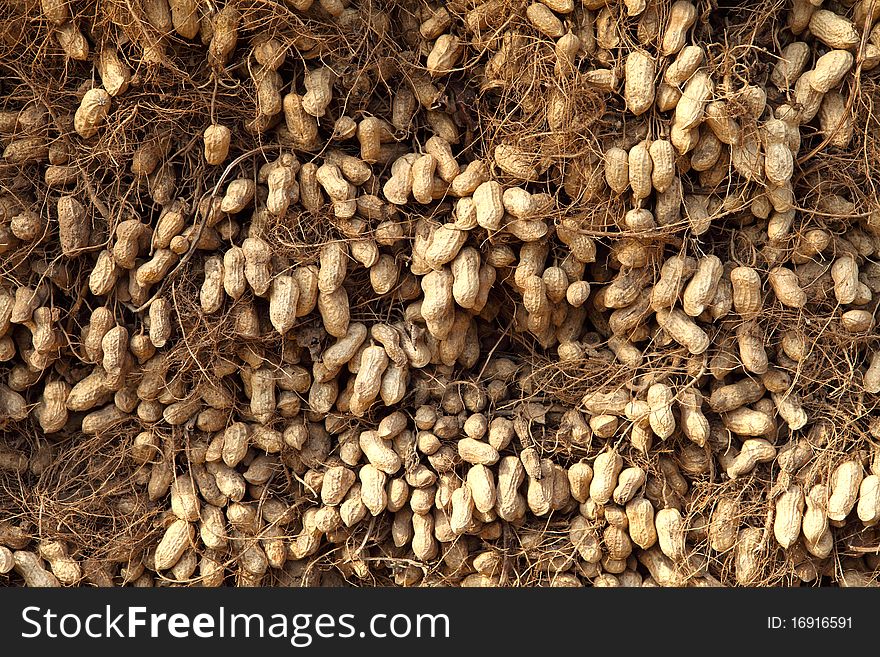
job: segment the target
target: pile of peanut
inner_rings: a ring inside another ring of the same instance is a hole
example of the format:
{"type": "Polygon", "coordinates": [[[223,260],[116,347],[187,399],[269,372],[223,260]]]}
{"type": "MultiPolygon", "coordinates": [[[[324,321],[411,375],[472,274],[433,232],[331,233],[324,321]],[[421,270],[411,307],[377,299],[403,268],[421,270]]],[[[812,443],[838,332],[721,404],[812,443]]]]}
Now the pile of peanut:
{"type": "Polygon", "coordinates": [[[99,552],[63,538],[62,521],[0,505],[0,583],[33,586],[324,585],[475,586],[697,586],[779,584],[874,585],[880,568],[880,425],[870,421],[880,395],[880,345],[874,339],[880,280],[880,205],[808,167],[818,157],[847,154],[877,169],[857,115],[880,55],[880,1],[799,0],[765,4],[774,36],[748,48],[727,42],[718,3],[682,0],[456,0],[387,4],[345,0],[238,1],[140,0],[106,21],[74,0],[23,3],[22,29],[48,59],[68,66],[66,96],[3,94],[0,121],[0,475],[25,500],[70,445],[87,440],[112,440],[131,485],[112,487],[105,504],[120,516],[151,515],[148,546],[115,545],[99,552]],[[202,106],[199,134],[125,134],[154,82],[172,71],[208,71],[217,85],[239,84],[243,123],[202,106]],[[310,29],[320,25],[369,44],[396,44],[398,55],[378,58],[354,80],[310,29]],[[505,112],[546,113],[542,132],[495,140],[490,122],[474,113],[500,96],[517,99],[505,112]],[[831,335],[850,368],[833,395],[816,375],[831,335]],[[606,104],[602,117],[578,115],[575,89],[606,104]],[[573,154],[553,139],[572,126],[584,126],[573,154]],[[312,235],[320,225],[322,238],[291,252],[281,236],[312,235]],[[103,193],[109,177],[122,181],[125,199],[103,193]],[[367,98],[369,110],[349,111],[352,98],[367,98]],[[530,65],[546,76],[523,86],[530,65]],[[576,399],[547,383],[563,378],[576,399]],[[137,20],[143,39],[122,38],[137,20]]]}

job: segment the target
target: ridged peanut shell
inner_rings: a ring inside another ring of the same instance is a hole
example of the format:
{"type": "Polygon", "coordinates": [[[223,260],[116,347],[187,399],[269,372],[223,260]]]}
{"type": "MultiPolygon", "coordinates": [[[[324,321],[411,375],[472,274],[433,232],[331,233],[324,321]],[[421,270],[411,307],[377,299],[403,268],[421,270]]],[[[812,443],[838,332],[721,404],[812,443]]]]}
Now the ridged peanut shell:
{"type": "Polygon", "coordinates": [[[627,55],[625,65],[625,78],[624,97],[629,111],[638,116],[646,112],[654,104],[655,94],[654,82],[655,72],[654,58],[644,50],[633,50],[627,55]]]}
{"type": "Polygon", "coordinates": [[[83,139],[89,139],[97,134],[109,111],[111,102],[111,98],[105,89],[93,88],[86,92],[79,106],[74,115],[74,129],[83,139]]]}

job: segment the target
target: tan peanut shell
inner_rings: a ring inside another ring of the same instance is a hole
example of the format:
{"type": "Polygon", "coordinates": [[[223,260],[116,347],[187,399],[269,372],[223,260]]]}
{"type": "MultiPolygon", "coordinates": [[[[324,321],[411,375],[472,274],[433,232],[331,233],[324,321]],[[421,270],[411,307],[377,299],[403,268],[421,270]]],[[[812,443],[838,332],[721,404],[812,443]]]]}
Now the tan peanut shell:
{"type": "Polygon", "coordinates": [[[710,341],[708,336],[693,320],[680,310],[676,309],[669,310],[664,308],[657,311],[657,321],[675,341],[688,348],[690,353],[696,355],[702,354],[708,349],[710,341]]]}
{"type": "Polygon", "coordinates": [[[86,140],[96,135],[109,111],[111,102],[110,94],[105,90],[100,88],[95,88],[86,92],[74,116],[74,127],[78,134],[86,140]]]}
{"type": "Polygon", "coordinates": [[[604,452],[597,456],[593,464],[593,476],[590,486],[590,497],[598,503],[603,504],[610,500],[617,485],[617,479],[623,464],[623,458],[616,452],[610,450],[604,452]]]}
{"type": "Polygon", "coordinates": [[[657,541],[661,551],[674,562],[682,562],[686,555],[685,532],[684,522],[679,511],[674,508],[666,508],[658,511],[654,519],[657,533],[657,541]]]}
{"type": "Polygon", "coordinates": [[[110,47],[106,47],[99,52],[97,64],[103,86],[109,95],[114,97],[125,93],[128,88],[131,75],[129,68],[120,58],[117,49],[110,47]]]}
{"type": "Polygon", "coordinates": [[[874,526],[880,519],[880,476],[874,474],[870,474],[863,479],[860,485],[859,497],[857,505],[857,516],[865,526],[874,526]]]}
{"type": "Polygon", "coordinates": [[[682,297],[682,307],[686,314],[695,317],[701,314],[714,296],[719,281],[723,272],[723,266],[718,256],[710,255],[702,258],[698,261],[696,270],[684,290],[682,297]]]}
{"type": "Polygon", "coordinates": [[[614,147],[607,150],[604,157],[604,168],[606,181],[613,191],[619,194],[624,192],[629,186],[629,159],[628,152],[621,148],[614,147]]]}
{"type": "Polygon", "coordinates": [[[679,52],[685,44],[686,35],[688,30],[697,18],[697,10],[695,6],[686,0],[677,0],[670,8],[665,31],[662,38],[660,52],[665,57],[679,52]]]}
{"type": "Polygon", "coordinates": [[[21,550],[13,552],[14,569],[24,580],[27,587],[59,587],[61,584],[58,578],[51,572],[44,567],[41,559],[35,553],[21,550]]]}
{"type": "Polygon", "coordinates": [[[449,268],[444,268],[427,273],[422,279],[421,285],[424,295],[421,310],[422,316],[427,324],[428,331],[437,339],[445,339],[451,330],[454,319],[453,274],[449,268]]]}
{"type": "Polygon", "coordinates": [[[739,266],[730,271],[729,277],[732,285],[734,310],[744,319],[750,319],[756,317],[762,309],[762,292],[760,275],[754,268],[739,266]]]}
{"type": "Polygon", "coordinates": [[[837,148],[846,149],[852,140],[854,126],[851,112],[847,108],[847,101],[841,93],[831,91],[824,95],[819,111],[819,118],[820,128],[829,140],[829,144],[837,148]]]}
{"type": "Polygon", "coordinates": [[[633,197],[636,201],[647,198],[651,194],[652,188],[652,178],[653,164],[648,145],[644,140],[633,146],[628,153],[628,162],[629,184],[632,190],[633,197]]]}
{"type": "Polygon", "coordinates": [[[626,100],[628,110],[636,115],[640,115],[647,111],[654,104],[655,92],[654,78],[655,74],[653,57],[645,51],[639,50],[634,50],[627,55],[625,66],[625,81],[624,96],[626,100]]]}
{"type": "Polygon", "coordinates": [[[90,51],[89,43],[85,36],[74,21],[61,24],[56,30],[55,35],[59,44],[67,56],[74,60],[81,61],[87,61],[90,51]]]}
{"type": "Polygon", "coordinates": [[[687,388],[678,393],[679,411],[681,418],[681,427],[683,432],[689,440],[701,447],[707,443],[710,433],[709,421],[702,412],[701,408],[703,401],[702,393],[697,388],[687,388]]]}
{"type": "Polygon", "coordinates": [[[707,103],[711,100],[714,89],[714,84],[706,71],[700,69],[691,77],[684,87],[681,97],[675,107],[673,129],[681,131],[690,130],[697,127],[703,118],[707,103]]]}
{"type": "Polygon", "coordinates": [[[809,22],[809,27],[811,34],[831,48],[850,49],[859,45],[860,37],[853,23],[844,17],[825,9],[820,9],[812,13],[809,22]]]}
{"type": "Polygon", "coordinates": [[[649,421],[652,431],[660,438],[664,440],[668,438],[675,432],[676,422],[672,409],[674,393],[666,384],[658,383],[653,385],[648,389],[647,400],[650,411],[649,416],[649,421]]]}
{"type": "Polygon", "coordinates": [[[809,84],[813,90],[821,94],[827,93],[836,87],[853,66],[854,56],[846,50],[832,50],[819,58],[816,62],[809,80],[809,84]]]}
{"type": "Polygon", "coordinates": [[[545,5],[540,2],[535,2],[526,7],[526,16],[531,24],[539,31],[546,36],[555,39],[562,37],[565,32],[562,21],[545,5]]]}
{"type": "Polygon", "coordinates": [[[154,559],[156,570],[167,570],[175,565],[192,542],[195,535],[194,526],[185,520],[177,519],[166,530],[163,537],[157,546],[154,559]]]}
{"type": "Polygon", "coordinates": [[[711,514],[708,534],[711,548],[717,552],[726,552],[736,545],[740,508],[738,500],[731,497],[722,497],[718,501],[711,514]]]}
{"type": "Polygon", "coordinates": [[[668,258],[662,265],[659,278],[652,289],[651,300],[651,306],[655,311],[675,305],[685,284],[696,268],[696,262],[693,258],[676,255],[668,258]]]}
{"type": "Polygon", "coordinates": [[[229,128],[225,126],[217,124],[212,124],[205,129],[203,136],[205,161],[211,165],[220,165],[226,160],[229,149],[231,137],[231,132],[229,128]]]}
{"type": "Polygon", "coordinates": [[[874,318],[871,312],[864,310],[855,309],[844,312],[841,317],[840,325],[846,331],[852,333],[859,333],[868,331],[872,329],[874,325],[874,318]]]}
{"type": "Polygon", "coordinates": [[[792,484],[776,501],[776,513],[774,521],[774,535],[777,541],[784,548],[790,547],[799,538],[804,507],[804,494],[800,486],[792,484]]]}
{"type": "Polygon", "coordinates": [[[672,186],[676,173],[675,154],[674,147],[670,141],[662,139],[658,139],[651,142],[649,149],[652,162],[652,169],[651,178],[654,189],[661,194],[666,191],[672,186]]]}
{"type": "Polygon", "coordinates": [[[58,199],[57,208],[60,240],[63,254],[70,256],[79,249],[88,246],[91,230],[91,224],[85,209],[79,201],[72,196],[63,196],[58,199]]]}
{"type": "Polygon", "coordinates": [[[56,25],[60,25],[66,22],[70,16],[68,4],[67,0],[41,0],[40,5],[42,12],[46,19],[56,25]]]}
{"type": "Polygon", "coordinates": [[[847,460],[838,465],[832,473],[830,484],[830,493],[827,504],[827,515],[830,520],[837,521],[844,520],[856,503],[863,476],[862,465],[856,460],[847,460]]]}
{"type": "Polygon", "coordinates": [[[737,539],[735,549],[735,575],[738,583],[745,586],[754,585],[761,572],[762,558],[762,543],[763,529],[755,527],[747,527],[740,530],[737,539]]]}
{"type": "Polygon", "coordinates": [[[703,62],[705,54],[701,46],[689,45],[682,48],[678,53],[674,61],[669,65],[664,73],[663,78],[668,85],[677,86],[684,84],[703,62]]]}

